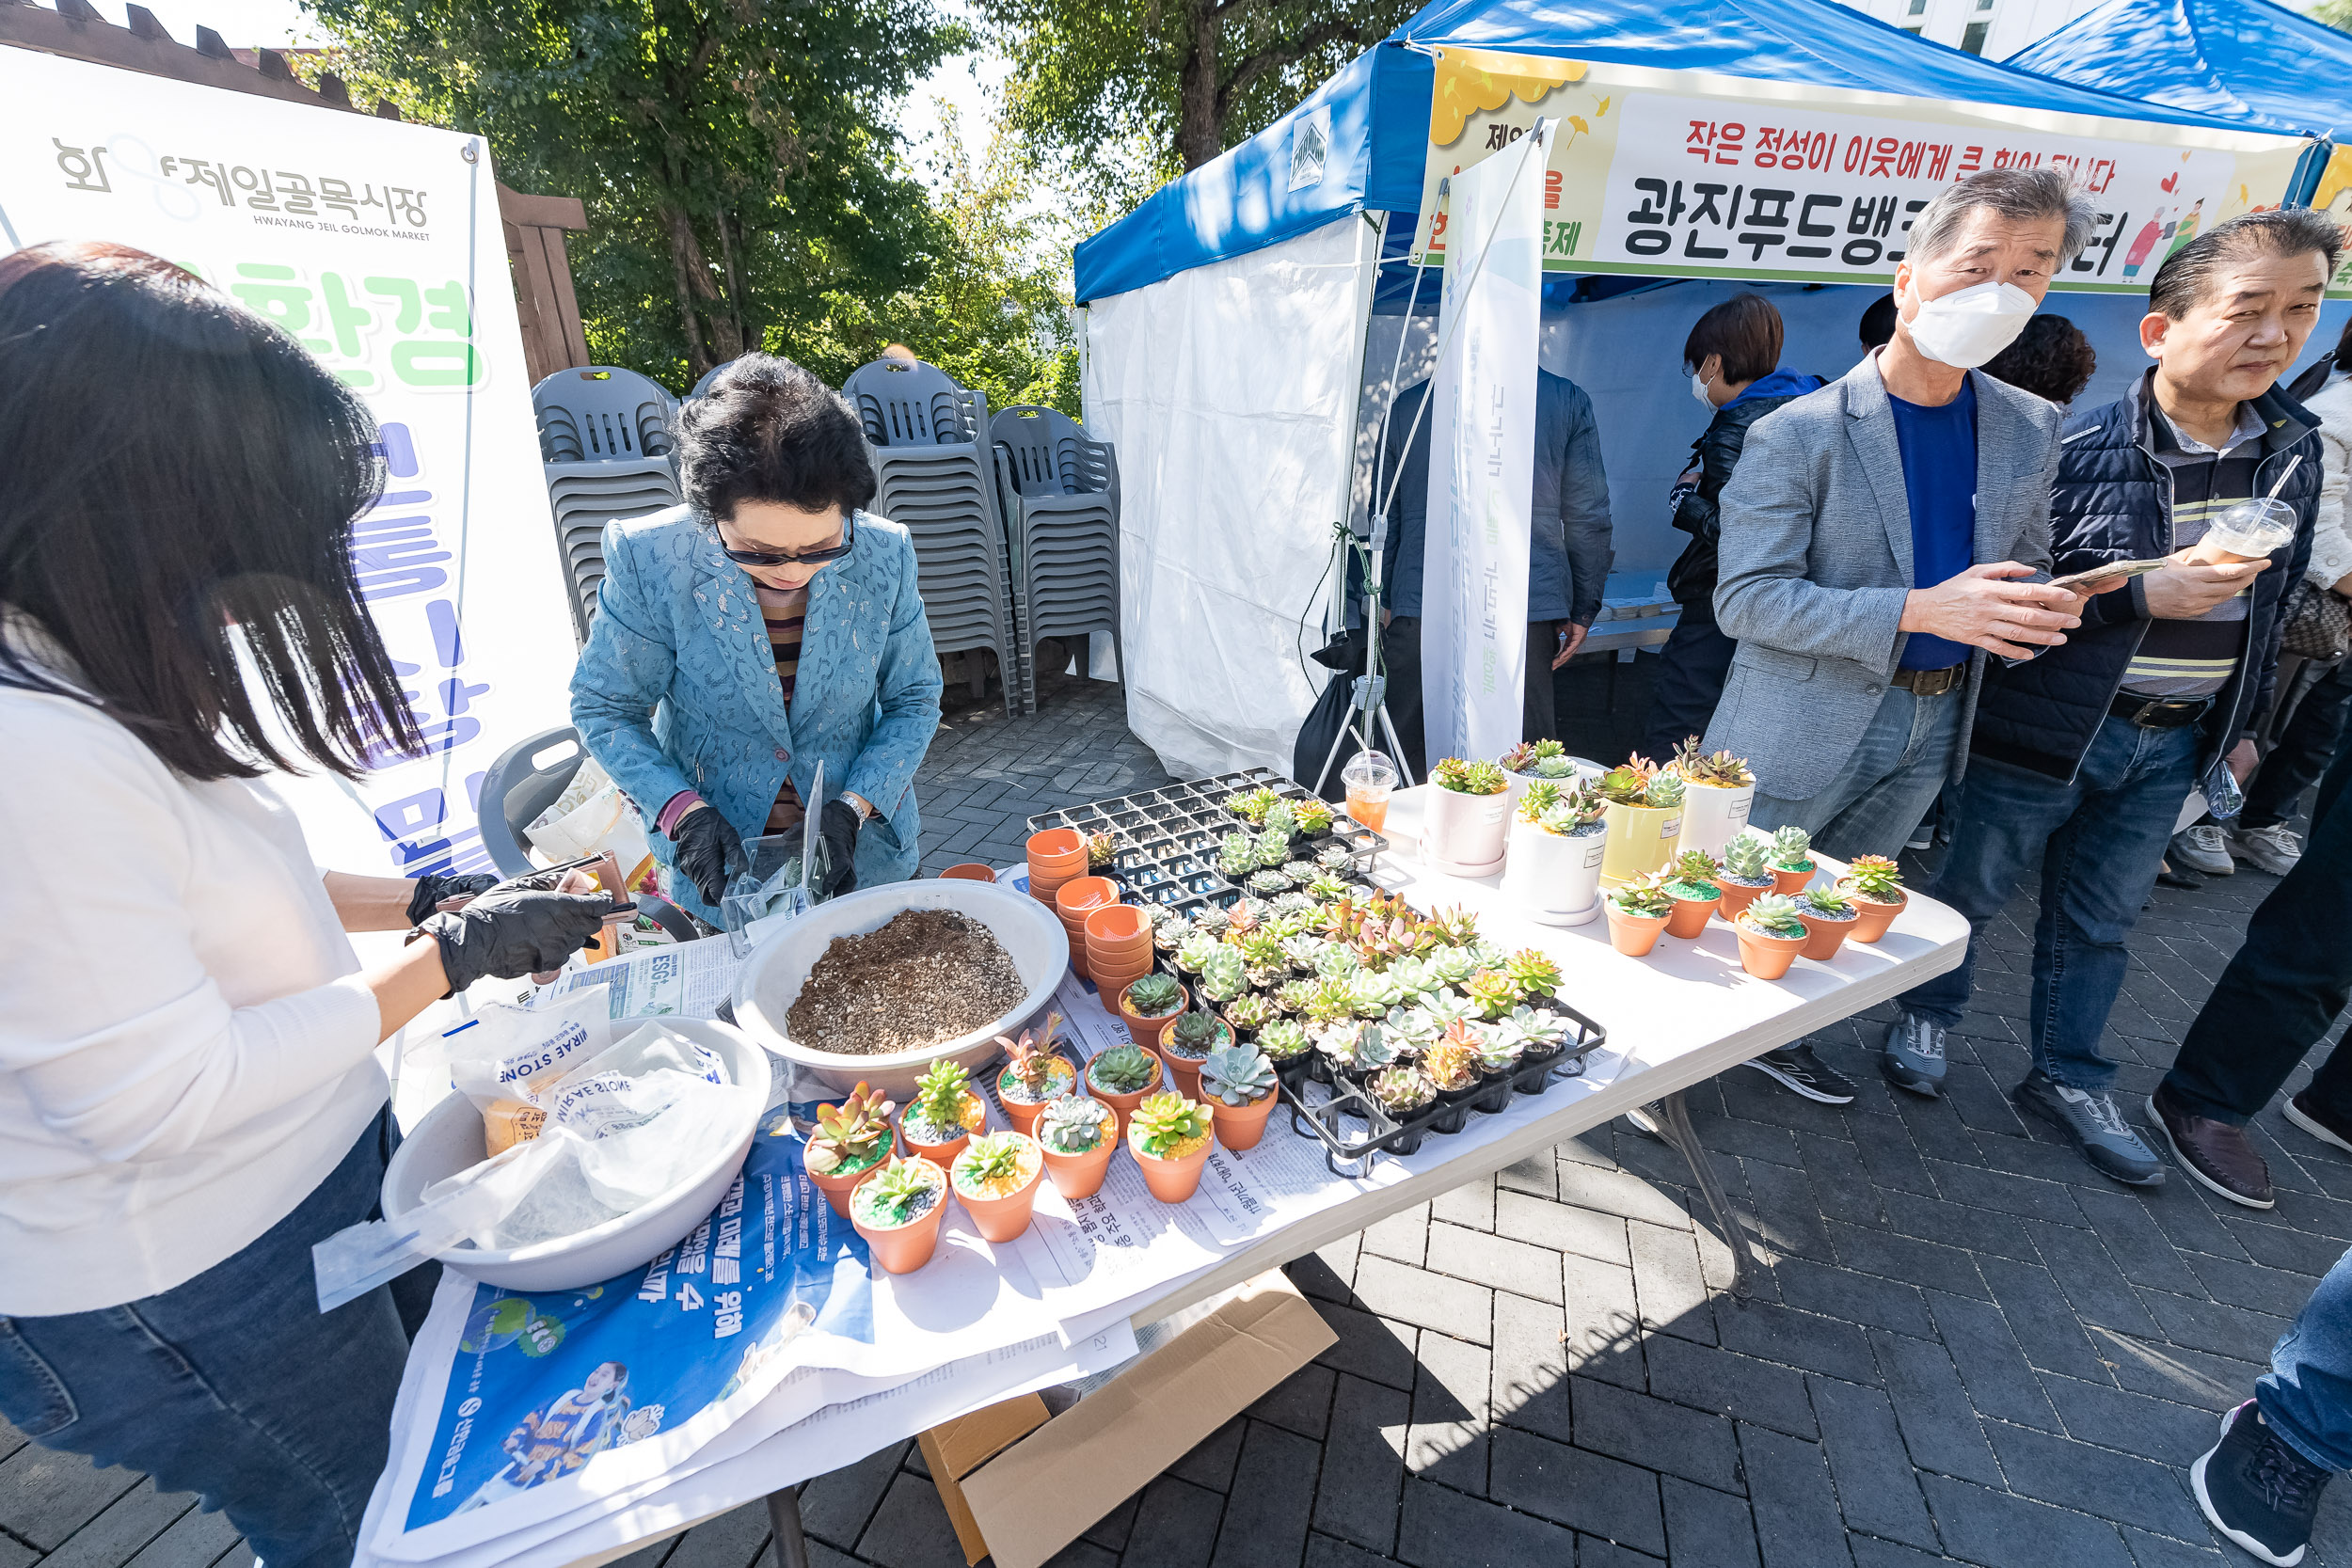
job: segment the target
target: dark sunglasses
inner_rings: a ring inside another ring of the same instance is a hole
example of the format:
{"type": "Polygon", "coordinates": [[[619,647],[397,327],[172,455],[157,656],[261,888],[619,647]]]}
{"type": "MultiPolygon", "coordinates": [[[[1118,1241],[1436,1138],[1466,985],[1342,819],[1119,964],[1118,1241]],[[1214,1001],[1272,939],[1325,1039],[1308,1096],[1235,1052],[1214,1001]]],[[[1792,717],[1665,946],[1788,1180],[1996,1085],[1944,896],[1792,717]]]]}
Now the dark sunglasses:
{"type": "Polygon", "coordinates": [[[722,546],[723,554],[731,562],[740,565],[768,567],[804,565],[819,565],[846,557],[853,551],[855,541],[854,514],[845,519],[843,539],[840,545],[794,553],[734,549],[722,546]]]}

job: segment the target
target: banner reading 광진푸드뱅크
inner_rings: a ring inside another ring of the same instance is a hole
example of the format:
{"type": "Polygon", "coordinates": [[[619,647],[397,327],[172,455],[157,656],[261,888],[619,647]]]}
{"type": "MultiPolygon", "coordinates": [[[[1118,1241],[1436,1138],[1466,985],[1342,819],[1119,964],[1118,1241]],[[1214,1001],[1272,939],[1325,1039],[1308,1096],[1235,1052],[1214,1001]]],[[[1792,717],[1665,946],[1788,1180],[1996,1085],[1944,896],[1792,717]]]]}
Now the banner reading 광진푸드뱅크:
{"type": "Polygon", "coordinates": [[[1423,188],[1412,259],[1441,265],[1452,235],[1435,196],[1438,181],[1511,146],[1539,117],[1562,122],[1549,152],[1545,195],[1545,267],[1554,271],[1883,284],[1902,257],[1909,222],[1943,187],[1978,169],[2021,166],[2068,167],[2098,205],[2092,241],[2054,286],[2086,293],[2143,291],[2163,257],[2203,227],[2283,200],[2305,144],[2297,138],[1820,88],[1606,63],[1448,48],[1438,58],[1423,188]]]}
{"type": "Polygon", "coordinates": [[[380,428],[386,492],[356,526],[352,548],[363,594],[405,680],[429,754],[394,760],[351,787],[317,775],[272,779],[296,811],[316,861],[351,871],[396,875],[487,866],[474,825],[480,775],[502,751],[526,736],[564,722],[575,644],[542,471],[491,165],[478,137],[0,47],[0,251],[54,240],[116,241],[180,263],[290,332],[365,402],[380,428]]]}

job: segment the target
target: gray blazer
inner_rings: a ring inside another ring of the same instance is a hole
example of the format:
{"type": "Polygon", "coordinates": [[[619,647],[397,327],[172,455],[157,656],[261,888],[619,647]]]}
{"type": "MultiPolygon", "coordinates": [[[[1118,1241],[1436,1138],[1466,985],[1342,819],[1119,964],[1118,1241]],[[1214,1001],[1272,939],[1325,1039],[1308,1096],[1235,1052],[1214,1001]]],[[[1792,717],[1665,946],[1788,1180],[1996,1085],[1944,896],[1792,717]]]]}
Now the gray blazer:
{"type": "MultiPolygon", "coordinates": [[[[1915,586],[1912,528],[1893,414],[1873,357],[1867,357],[1846,376],[1764,417],[1749,432],[1742,459],[1722,495],[1721,575],[1713,601],[1720,626],[1740,644],[1704,744],[1750,759],[1762,793],[1788,800],[1807,800],[1828,786],[1859,743],[1897,668],[1907,636],[1898,628],[1907,593],[1915,586]]],[[[2048,573],[2051,484],[2058,467],[2060,412],[2053,404],[1971,371],[1978,406],[1978,471],[1974,562],[2014,561],[2048,573]]],[[[1979,651],[1969,662],[1953,777],[1962,772],[1985,657],[1979,651]]]]}

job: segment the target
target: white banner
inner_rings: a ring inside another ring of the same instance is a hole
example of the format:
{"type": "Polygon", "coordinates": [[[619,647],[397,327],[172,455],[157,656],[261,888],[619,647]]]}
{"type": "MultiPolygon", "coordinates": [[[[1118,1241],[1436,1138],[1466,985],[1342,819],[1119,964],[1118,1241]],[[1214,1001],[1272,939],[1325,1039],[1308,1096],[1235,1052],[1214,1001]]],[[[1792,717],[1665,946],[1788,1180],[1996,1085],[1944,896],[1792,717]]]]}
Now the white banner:
{"type": "Polygon", "coordinates": [[[117,241],[179,262],[292,333],[367,404],[381,428],[386,494],[357,524],[353,546],[363,592],[404,677],[430,754],[383,768],[354,787],[319,775],[274,780],[294,805],[320,864],[382,876],[488,866],[474,823],[482,770],[516,739],[567,721],[566,685],[576,652],[549,514],[488,152],[478,137],[188,84],[8,47],[0,51],[0,251],[53,240],[117,241]]]}
{"type": "Polygon", "coordinates": [[[1423,549],[1422,690],[1427,757],[1492,758],[1521,739],[1538,337],[1541,322],[1543,161],[1537,145],[1550,135],[1541,124],[1509,155],[1486,160],[1452,179],[1447,216],[1458,249],[1445,272],[1438,327],[1440,345],[1430,405],[1432,453],[1423,549]]]}

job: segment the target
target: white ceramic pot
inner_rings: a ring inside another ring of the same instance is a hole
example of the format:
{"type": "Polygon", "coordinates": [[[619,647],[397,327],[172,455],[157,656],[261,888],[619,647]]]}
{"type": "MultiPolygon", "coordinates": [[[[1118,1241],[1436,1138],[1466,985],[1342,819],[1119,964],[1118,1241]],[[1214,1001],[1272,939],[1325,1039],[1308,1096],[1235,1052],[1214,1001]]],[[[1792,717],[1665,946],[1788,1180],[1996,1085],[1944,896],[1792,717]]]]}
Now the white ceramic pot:
{"type": "Polygon", "coordinates": [[[1753,784],[1730,788],[1695,784],[1687,787],[1679,842],[1679,849],[1699,849],[1717,857],[1725,844],[1741,832],[1747,822],[1756,790],[1753,784]]]}
{"type": "Polygon", "coordinates": [[[1513,819],[1510,828],[1507,861],[1501,890],[1532,920],[1553,927],[1587,924],[1600,912],[1598,886],[1607,838],[1604,826],[1596,823],[1571,836],[1557,836],[1524,819],[1513,819]]]}
{"type": "Polygon", "coordinates": [[[1471,795],[1435,786],[1428,791],[1420,846],[1424,862],[1450,875],[1473,878],[1490,875],[1502,868],[1505,850],[1505,835],[1511,815],[1511,795],[1508,789],[1488,795],[1471,795]]]}

